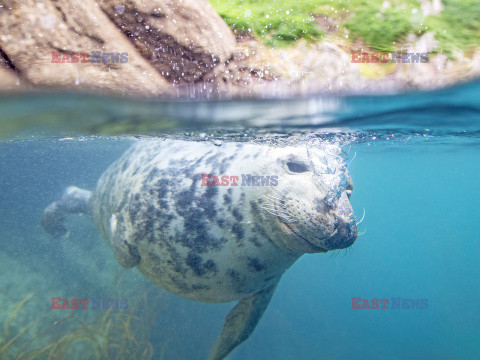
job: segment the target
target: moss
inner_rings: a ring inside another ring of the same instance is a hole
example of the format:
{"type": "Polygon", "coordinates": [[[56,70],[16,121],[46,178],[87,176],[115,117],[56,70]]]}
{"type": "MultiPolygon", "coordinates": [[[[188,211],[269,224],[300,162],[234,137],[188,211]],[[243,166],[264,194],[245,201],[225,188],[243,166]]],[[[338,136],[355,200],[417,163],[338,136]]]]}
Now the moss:
{"type": "Polygon", "coordinates": [[[431,16],[426,19],[425,24],[429,30],[435,34],[435,39],[439,41],[437,52],[443,52],[452,57],[454,50],[468,50],[472,48],[478,48],[480,45],[480,3],[476,0],[464,0],[460,1],[446,0],[441,1],[445,7],[440,16],[431,16]]]}
{"type": "Polygon", "coordinates": [[[213,6],[231,28],[238,31],[249,33],[261,39],[269,45],[274,46],[280,46],[285,45],[300,39],[305,39],[311,41],[319,40],[322,34],[321,30],[317,27],[315,19],[312,15],[319,2],[317,1],[308,0],[302,1],[284,0],[280,1],[262,0],[210,0],[213,6]]]}
{"type": "Polygon", "coordinates": [[[359,6],[358,2],[352,9],[351,17],[345,22],[345,26],[350,32],[352,40],[361,39],[374,50],[381,52],[388,52],[396,49],[398,43],[403,41],[406,36],[410,33],[418,33],[419,27],[422,21],[418,15],[420,11],[418,1],[413,1],[405,2],[391,1],[391,7],[381,9],[383,1],[370,1],[359,6]]]}
{"type": "Polygon", "coordinates": [[[338,37],[346,35],[345,30],[349,33],[348,40],[360,40],[375,51],[388,52],[396,49],[404,41],[407,34],[421,35],[426,32],[433,32],[439,43],[439,50],[451,55],[456,49],[463,50],[478,46],[480,42],[480,3],[476,0],[443,0],[446,9],[438,16],[424,17],[418,0],[372,0],[368,1],[358,0],[305,0],[301,1],[295,0],[272,1],[266,0],[210,0],[214,7],[232,29],[248,33],[271,46],[281,46],[290,44],[300,39],[315,42],[321,40],[325,35],[317,25],[315,16],[327,16],[339,21],[338,37]]]}

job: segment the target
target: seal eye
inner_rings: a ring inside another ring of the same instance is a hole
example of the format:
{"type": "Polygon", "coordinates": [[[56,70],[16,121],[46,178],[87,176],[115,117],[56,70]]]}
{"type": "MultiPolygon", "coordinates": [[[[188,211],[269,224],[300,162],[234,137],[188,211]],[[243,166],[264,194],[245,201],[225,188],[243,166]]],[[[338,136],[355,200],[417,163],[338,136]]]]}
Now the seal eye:
{"type": "Polygon", "coordinates": [[[286,164],[290,172],[298,173],[302,173],[307,171],[307,166],[303,163],[290,161],[286,163],[286,164]]]}

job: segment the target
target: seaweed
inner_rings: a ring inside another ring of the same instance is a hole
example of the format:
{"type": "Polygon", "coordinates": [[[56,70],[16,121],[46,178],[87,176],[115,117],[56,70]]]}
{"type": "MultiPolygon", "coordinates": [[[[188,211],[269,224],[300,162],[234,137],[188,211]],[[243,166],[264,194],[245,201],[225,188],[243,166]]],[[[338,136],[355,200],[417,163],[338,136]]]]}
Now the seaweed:
{"type": "Polygon", "coordinates": [[[74,311],[35,334],[31,334],[33,339],[27,339],[26,334],[35,326],[44,323],[52,311],[47,311],[32,322],[28,324],[15,334],[10,336],[11,324],[17,315],[34,295],[33,293],[26,296],[15,308],[10,315],[0,339],[0,360],[18,359],[23,360],[46,359],[50,360],[65,359],[73,359],[77,356],[82,359],[106,359],[110,360],[137,359],[152,359],[154,355],[154,349],[149,339],[151,329],[160,310],[164,292],[156,289],[150,289],[144,288],[133,305],[124,311],[109,309],[91,321],[82,321],[74,311]],[[151,291],[156,291],[157,295],[151,295],[151,291]],[[17,346],[23,340],[23,346],[17,346]]]}

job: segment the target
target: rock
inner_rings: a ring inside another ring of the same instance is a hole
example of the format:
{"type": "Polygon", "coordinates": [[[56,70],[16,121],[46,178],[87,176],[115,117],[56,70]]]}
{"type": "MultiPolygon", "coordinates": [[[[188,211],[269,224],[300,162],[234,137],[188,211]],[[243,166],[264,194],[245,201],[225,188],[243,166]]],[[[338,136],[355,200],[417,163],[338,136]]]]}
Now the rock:
{"type": "MultiPolygon", "coordinates": [[[[452,62],[443,54],[431,55],[430,63],[385,65],[352,63],[351,49],[370,52],[361,40],[350,41],[340,37],[333,42],[329,40],[314,44],[301,40],[290,47],[277,49],[267,47],[247,34],[238,34],[239,42],[207,0],[87,0],[2,0],[0,10],[0,91],[46,87],[78,88],[84,90],[98,90],[128,94],[226,98],[237,97],[252,97],[295,96],[321,92],[358,92],[369,90],[420,88],[425,89],[444,86],[457,81],[480,76],[479,51],[454,54],[458,60],[452,62]],[[128,63],[52,63],[52,50],[65,55],[98,51],[105,53],[128,53],[128,63]]],[[[400,48],[412,53],[439,51],[433,32],[428,32],[418,38],[415,34],[409,34],[400,48]]],[[[443,8],[441,0],[421,0],[422,13],[430,15],[439,14],[443,8]]],[[[380,13],[393,5],[388,1],[383,1],[380,13]]],[[[333,19],[324,19],[329,21],[327,30],[333,30],[333,19]]]]}
{"type": "Polygon", "coordinates": [[[408,48],[408,52],[419,53],[426,52],[430,53],[437,48],[438,44],[438,42],[435,38],[433,33],[428,32],[424,34],[415,42],[408,48]]]}
{"type": "Polygon", "coordinates": [[[259,68],[263,67],[264,71],[273,74],[277,87],[286,89],[296,95],[305,92],[334,91],[356,91],[364,86],[364,79],[360,76],[357,65],[351,63],[351,55],[345,51],[339,46],[327,41],[317,44],[312,44],[301,40],[288,49],[276,49],[261,47],[256,48],[256,53],[250,56],[250,64],[259,68]]]}
{"type": "Polygon", "coordinates": [[[214,70],[218,64],[223,64],[233,56],[236,44],[234,35],[230,29],[216,12],[207,0],[184,0],[180,1],[166,0],[153,0],[149,1],[135,0],[124,1],[120,8],[117,0],[105,0],[100,2],[102,8],[109,17],[124,33],[145,59],[170,82],[179,83],[192,83],[206,80],[216,76],[214,70]]]}
{"type": "Polygon", "coordinates": [[[7,65],[5,60],[0,56],[0,92],[9,91],[20,89],[20,85],[19,80],[14,71],[7,65]]]}
{"type": "MultiPolygon", "coordinates": [[[[0,49],[6,53],[22,81],[33,86],[62,87],[155,95],[160,94],[173,94],[174,90],[171,83],[188,84],[207,81],[212,83],[229,81],[231,77],[228,62],[234,58],[236,43],[233,33],[214,10],[207,0],[155,0],[151,1],[129,0],[120,4],[112,0],[65,0],[61,1],[47,0],[5,0],[0,10],[0,49]],[[52,63],[52,50],[68,56],[74,53],[91,53],[96,50],[105,53],[127,53],[128,63],[52,63]]],[[[9,74],[7,69],[1,73],[9,74]]]]}
{"type": "Polygon", "coordinates": [[[36,1],[32,0],[5,0],[0,12],[0,47],[8,56],[21,78],[35,86],[63,87],[144,94],[163,94],[170,93],[171,87],[165,79],[137,53],[135,49],[108,18],[93,0],[36,1]],[[98,63],[52,63],[52,51],[58,51],[64,54],[81,53],[89,53],[93,51],[112,52],[124,52],[128,54],[128,62],[110,64],[98,63]]]}
{"type": "Polygon", "coordinates": [[[314,15],[315,20],[317,25],[324,33],[331,34],[337,33],[342,19],[330,17],[323,15],[314,15]]]}

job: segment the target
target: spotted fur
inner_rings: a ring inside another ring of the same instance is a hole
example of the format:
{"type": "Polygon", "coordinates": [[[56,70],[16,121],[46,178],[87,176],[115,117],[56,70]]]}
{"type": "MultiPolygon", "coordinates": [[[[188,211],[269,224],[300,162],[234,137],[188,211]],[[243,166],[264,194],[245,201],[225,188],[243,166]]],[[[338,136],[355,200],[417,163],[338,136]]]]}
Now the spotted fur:
{"type": "Polygon", "coordinates": [[[251,187],[223,187],[201,186],[201,174],[236,175],[258,171],[259,167],[251,160],[245,160],[244,155],[257,158],[268,155],[266,146],[227,144],[217,147],[207,143],[188,143],[177,141],[144,141],[135,145],[110,167],[99,180],[92,205],[94,216],[104,238],[115,248],[116,242],[125,241],[130,245],[125,248],[130,253],[138,252],[140,259],[135,266],[152,281],[174,293],[200,301],[215,302],[236,300],[254,293],[276,280],[292,265],[299,255],[286,252],[278,248],[271,240],[272,234],[267,234],[255,226],[260,204],[251,187]],[[111,217],[116,218],[117,226],[123,235],[121,239],[112,234],[111,217]]]}
{"type": "Polygon", "coordinates": [[[227,316],[223,330],[212,350],[209,360],[222,360],[252,333],[266,308],[283,273],[304,253],[324,252],[348,247],[354,242],[357,235],[355,219],[349,200],[352,189],[352,183],[338,147],[308,142],[305,147],[276,147],[264,145],[226,143],[219,147],[207,142],[159,141],[142,141],[133,146],[102,175],[94,193],[72,186],[67,188],[61,198],[47,207],[42,218],[43,228],[54,236],[65,236],[68,232],[65,227],[66,214],[85,213],[91,214],[104,239],[110,244],[119,263],[127,268],[136,267],[150,280],[173,293],[199,301],[216,302],[240,300],[227,316]],[[274,186],[202,186],[202,174],[238,176],[242,174],[252,174],[252,185],[259,184],[260,176],[277,176],[274,186]]]}

